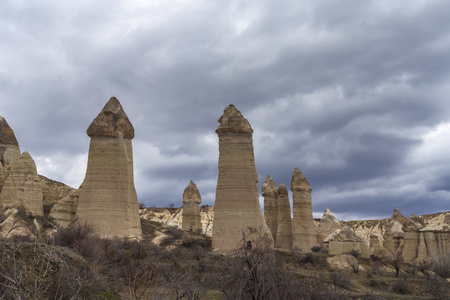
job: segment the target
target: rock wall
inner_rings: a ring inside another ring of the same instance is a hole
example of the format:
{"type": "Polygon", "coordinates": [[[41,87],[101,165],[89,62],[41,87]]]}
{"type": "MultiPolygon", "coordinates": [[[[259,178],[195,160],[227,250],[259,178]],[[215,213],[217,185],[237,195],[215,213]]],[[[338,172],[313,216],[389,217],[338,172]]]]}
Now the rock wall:
{"type": "Polygon", "coordinates": [[[219,153],[218,176],[215,204],[215,218],[212,237],[212,249],[226,251],[233,250],[242,245],[243,235],[248,240],[255,242],[263,238],[268,245],[273,247],[273,238],[267,226],[259,204],[258,181],[255,164],[252,135],[253,131],[249,123],[232,104],[225,108],[223,116],[219,120],[220,124],[216,131],[219,137],[219,153]]]}

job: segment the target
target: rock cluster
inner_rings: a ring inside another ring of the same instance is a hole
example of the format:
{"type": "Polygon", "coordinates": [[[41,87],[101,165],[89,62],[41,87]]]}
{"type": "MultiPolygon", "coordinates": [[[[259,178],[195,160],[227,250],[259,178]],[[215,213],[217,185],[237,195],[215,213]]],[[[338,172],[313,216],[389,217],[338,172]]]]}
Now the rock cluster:
{"type": "Polygon", "coordinates": [[[183,195],[183,207],[182,224],[182,228],[187,230],[200,231],[202,230],[201,218],[200,209],[201,198],[200,193],[195,183],[191,180],[185,189],[183,195]]]}
{"type": "Polygon", "coordinates": [[[293,223],[292,236],[293,248],[306,252],[310,251],[312,247],[318,244],[313,219],[312,209],[311,190],[310,185],[303,173],[296,167],[292,175],[291,188],[293,196],[293,223]]]}
{"type": "Polygon", "coordinates": [[[86,222],[94,226],[100,235],[107,236],[132,237],[142,235],[141,231],[138,202],[134,184],[132,140],[134,136],[134,129],[118,100],[112,97],[87,129],[87,134],[91,138],[88,157],[88,163],[85,178],[78,191],[79,195],[77,214],[80,222],[86,222]]]}
{"type": "Polygon", "coordinates": [[[234,105],[229,105],[224,111],[222,117],[218,120],[220,124],[216,130],[219,137],[219,153],[218,176],[215,204],[215,218],[212,236],[212,247],[216,250],[230,251],[242,245],[243,235],[247,241],[254,242],[261,241],[273,247],[273,240],[271,232],[267,226],[259,204],[258,179],[255,165],[252,134],[253,130],[248,122],[237,109],[234,105]]]}
{"type": "MultiPolygon", "coordinates": [[[[262,186],[262,195],[264,198],[264,216],[265,220],[274,240],[276,246],[277,229],[278,225],[278,202],[277,187],[273,179],[268,175],[265,181],[262,186]]],[[[289,216],[290,218],[290,213],[289,216]]]]}

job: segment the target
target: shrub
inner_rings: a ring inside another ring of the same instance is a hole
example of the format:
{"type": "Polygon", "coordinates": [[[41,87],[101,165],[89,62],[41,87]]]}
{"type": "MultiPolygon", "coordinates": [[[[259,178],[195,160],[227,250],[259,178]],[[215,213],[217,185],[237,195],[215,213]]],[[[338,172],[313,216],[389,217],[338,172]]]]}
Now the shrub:
{"type": "Polygon", "coordinates": [[[450,278],[450,256],[444,256],[440,255],[439,257],[435,259],[431,267],[432,271],[438,275],[443,278],[450,278]]]}
{"type": "Polygon", "coordinates": [[[314,245],[311,249],[312,252],[319,253],[322,249],[322,247],[317,245],[315,247],[314,245]]]}
{"type": "Polygon", "coordinates": [[[94,234],[95,230],[93,226],[87,223],[81,224],[78,222],[71,227],[67,228],[61,228],[63,227],[58,228],[56,232],[53,237],[53,245],[59,246],[73,248],[77,242],[85,239],[89,236],[94,234]]]}
{"type": "Polygon", "coordinates": [[[344,274],[336,272],[331,272],[329,275],[330,279],[334,285],[340,286],[344,288],[348,288],[351,286],[351,282],[349,278],[344,274]]]}
{"type": "Polygon", "coordinates": [[[314,264],[315,260],[314,256],[311,252],[307,253],[301,257],[299,261],[301,262],[299,263],[309,263],[314,264]]]}
{"type": "Polygon", "coordinates": [[[393,291],[397,293],[404,294],[410,293],[409,292],[409,288],[406,280],[404,279],[400,279],[395,282],[392,288],[393,291]]]}

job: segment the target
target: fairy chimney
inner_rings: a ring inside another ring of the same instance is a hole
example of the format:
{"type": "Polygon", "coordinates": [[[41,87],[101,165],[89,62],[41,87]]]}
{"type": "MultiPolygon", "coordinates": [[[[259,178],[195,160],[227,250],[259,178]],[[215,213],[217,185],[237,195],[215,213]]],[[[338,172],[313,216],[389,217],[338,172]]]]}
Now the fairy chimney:
{"type": "Polygon", "coordinates": [[[11,169],[13,163],[17,160],[20,155],[20,151],[18,142],[13,131],[5,119],[0,115],[0,193],[8,175],[11,169]]]}
{"type": "Polygon", "coordinates": [[[197,231],[202,229],[200,209],[199,205],[201,202],[201,197],[198,189],[194,182],[193,183],[192,179],[185,189],[183,195],[183,205],[182,228],[184,229],[197,231]]]}
{"type": "Polygon", "coordinates": [[[276,244],[277,231],[278,209],[278,204],[277,187],[275,183],[269,174],[262,186],[262,195],[264,198],[264,217],[268,227],[276,244]]]}
{"type": "Polygon", "coordinates": [[[100,235],[105,236],[132,237],[141,235],[138,202],[134,184],[132,139],[134,138],[134,129],[118,100],[113,96],[87,129],[87,135],[91,137],[86,175],[84,180],[79,189],[79,196],[77,213],[80,222],[86,222],[94,226],[100,235]]]}
{"type": "Polygon", "coordinates": [[[216,130],[219,138],[219,152],[218,175],[215,204],[215,217],[212,235],[212,246],[215,250],[224,251],[232,250],[242,246],[243,236],[249,244],[262,240],[268,247],[273,247],[273,238],[267,226],[259,204],[258,179],[255,164],[252,135],[253,131],[249,123],[232,104],[225,108],[224,113],[218,121],[220,124],[216,130]]]}
{"type": "Polygon", "coordinates": [[[293,248],[306,252],[310,251],[313,246],[317,245],[317,238],[313,221],[311,191],[309,183],[301,171],[296,167],[292,175],[291,188],[293,195],[293,248]]]}
{"type": "Polygon", "coordinates": [[[278,205],[278,226],[275,247],[286,250],[292,250],[292,226],[290,205],[289,200],[288,191],[284,183],[281,183],[277,189],[278,205]]]}

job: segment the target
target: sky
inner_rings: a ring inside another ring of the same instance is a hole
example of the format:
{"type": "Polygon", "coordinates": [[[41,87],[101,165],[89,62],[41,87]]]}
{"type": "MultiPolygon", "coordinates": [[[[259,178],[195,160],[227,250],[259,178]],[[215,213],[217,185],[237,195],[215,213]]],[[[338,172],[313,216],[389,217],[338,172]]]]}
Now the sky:
{"type": "Polygon", "coordinates": [[[127,0],[65,0],[2,0],[0,6],[0,113],[13,129],[22,151],[28,151],[34,159],[40,174],[78,189],[85,176],[89,143],[86,129],[112,95],[118,98],[134,127],[136,136],[133,140],[135,181],[139,201],[149,206],[182,206],[182,192],[192,179],[202,195],[202,204],[214,205],[218,171],[218,139],[215,130],[225,107],[233,103],[248,120],[254,130],[253,137],[256,166],[259,178],[259,189],[269,173],[278,186],[282,181],[289,187],[293,170],[297,167],[304,173],[311,186],[314,217],[320,217],[327,206],[340,220],[388,218],[397,207],[404,216],[426,214],[450,210],[450,23],[447,1],[277,0],[214,0],[127,0]]]}

